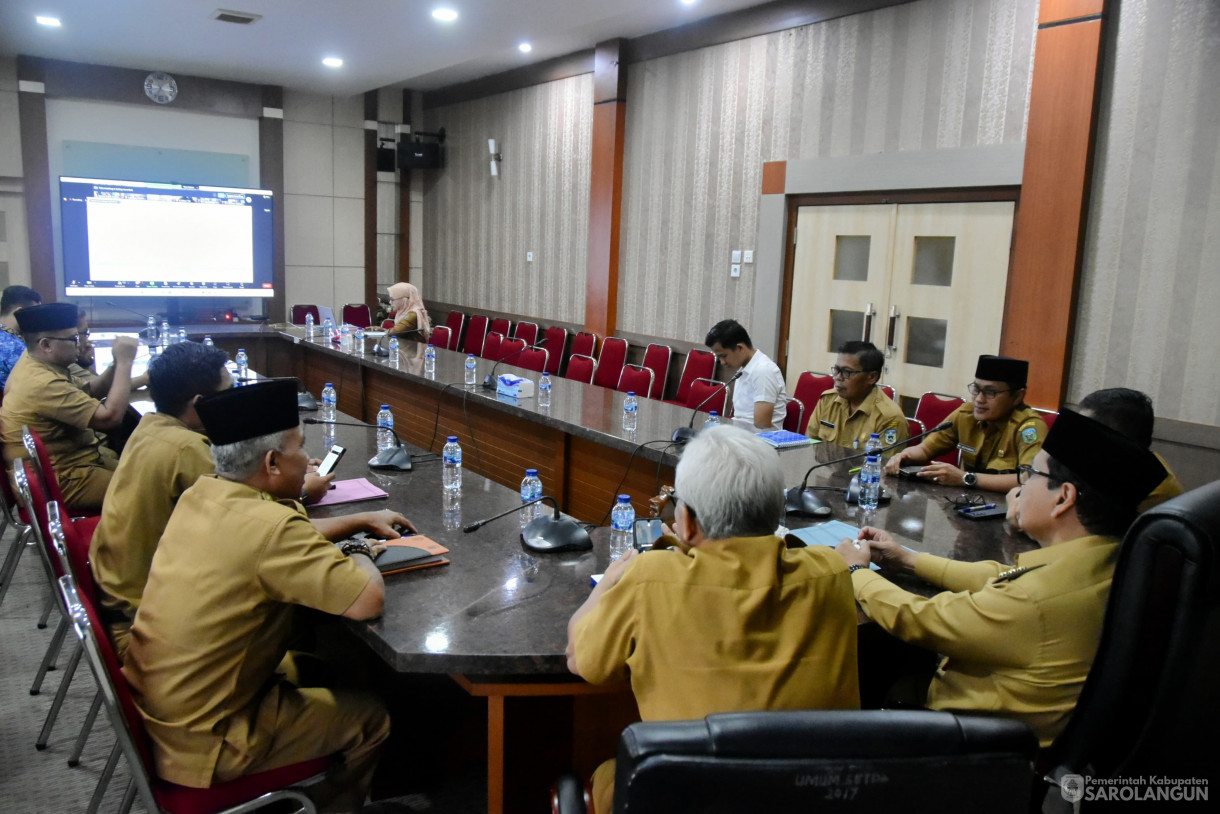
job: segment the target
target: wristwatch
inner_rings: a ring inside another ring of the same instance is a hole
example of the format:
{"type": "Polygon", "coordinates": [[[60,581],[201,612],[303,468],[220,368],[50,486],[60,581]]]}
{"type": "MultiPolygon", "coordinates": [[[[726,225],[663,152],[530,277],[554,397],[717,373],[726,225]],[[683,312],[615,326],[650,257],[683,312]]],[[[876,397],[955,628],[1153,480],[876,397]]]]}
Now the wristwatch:
{"type": "Polygon", "coordinates": [[[373,559],[372,551],[368,543],[360,541],[350,541],[342,544],[340,548],[343,554],[350,557],[353,554],[362,554],[371,559],[373,559]]]}
{"type": "Polygon", "coordinates": [[[869,567],[868,565],[858,564],[853,564],[849,566],[849,574],[853,573],[858,570],[865,569],[869,567]]]}
{"type": "Polygon", "coordinates": [[[972,472],[966,472],[963,476],[963,485],[969,488],[975,488],[977,485],[977,474],[972,472]]]}

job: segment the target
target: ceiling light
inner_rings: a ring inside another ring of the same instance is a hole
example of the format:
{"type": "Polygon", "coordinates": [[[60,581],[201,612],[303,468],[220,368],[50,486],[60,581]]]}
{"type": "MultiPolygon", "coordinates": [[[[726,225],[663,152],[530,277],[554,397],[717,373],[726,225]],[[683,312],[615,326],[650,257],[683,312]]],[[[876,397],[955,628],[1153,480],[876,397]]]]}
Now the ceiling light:
{"type": "Polygon", "coordinates": [[[681,0],[681,2],[685,5],[693,5],[698,0],[681,0]]]}
{"type": "Polygon", "coordinates": [[[532,45],[528,42],[523,42],[519,44],[518,49],[523,53],[528,53],[532,51],[532,45]]]}
{"type": "Polygon", "coordinates": [[[453,9],[445,7],[438,7],[432,11],[432,17],[438,21],[447,23],[455,21],[458,17],[458,12],[453,9]]]}
{"type": "Polygon", "coordinates": [[[36,16],[36,22],[44,26],[53,27],[61,27],[61,22],[59,18],[47,16],[36,16]]]}
{"type": "Polygon", "coordinates": [[[322,61],[325,66],[332,68],[339,68],[344,64],[342,59],[337,57],[325,57],[322,61]]]}

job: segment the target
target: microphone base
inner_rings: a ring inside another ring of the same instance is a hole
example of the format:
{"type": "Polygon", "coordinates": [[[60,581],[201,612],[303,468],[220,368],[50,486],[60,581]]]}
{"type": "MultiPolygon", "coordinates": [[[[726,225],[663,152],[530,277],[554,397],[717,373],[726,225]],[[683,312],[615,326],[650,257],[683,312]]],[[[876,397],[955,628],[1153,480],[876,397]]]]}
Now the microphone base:
{"type": "Polygon", "coordinates": [[[812,490],[795,486],[785,492],[785,507],[787,513],[819,518],[830,517],[832,513],[831,508],[812,490]]]}
{"type": "Polygon", "coordinates": [[[368,461],[369,469],[398,471],[403,472],[412,470],[412,465],[410,455],[407,450],[400,446],[380,451],[368,461]]]}
{"type": "Polygon", "coordinates": [[[299,411],[317,411],[319,407],[317,400],[311,393],[306,391],[297,393],[297,405],[299,411]]]}
{"type": "Polygon", "coordinates": [[[481,385],[482,389],[489,390],[496,390],[496,386],[494,378],[489,373],[484,379],[481,385]]]}
{"type": "MultiPolygon", "coordinates": [[[[849,485],[846,497],[846,503],[850,505],[858,505],[860,488],[858,476],[853,476],[849,485]]],[[[880,490],[878,502],[880,504],[888,503],[892,499],[890,494],[883,486],[880,490]]]]}
{"type": "Polygon", "coordinates": [[[571,518],[548,514],[536,518],[528,524],[521,534],[523,544],[527,549],[537,552],[587,551],[592,549],[592,542],[588,532],[571,518]]]}
{"type": "Polygon", "coordinates": [[[381,346],[380,343],[376,343],[373,348],[372,355],[380,357],[386,357],[390,356],[389,351],[381,346]]]}
{"type": "Polygon", "coordinates": [[[672,442],[680,444],[684,444],[694,438],[697,433],[692,427],[680,427],[674,431],[671,437],[672,442]]]}

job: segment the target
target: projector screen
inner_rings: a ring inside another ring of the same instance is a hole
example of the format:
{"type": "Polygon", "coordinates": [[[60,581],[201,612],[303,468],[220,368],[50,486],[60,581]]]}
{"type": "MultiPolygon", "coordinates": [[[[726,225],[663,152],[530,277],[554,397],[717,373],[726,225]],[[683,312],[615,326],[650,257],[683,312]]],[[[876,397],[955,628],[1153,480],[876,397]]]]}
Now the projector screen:
{"type": "Polygon", "coordinates": [[[267,190],[67,177],[60,178],[65,293],[69,296],[272,297],[273,250],[272,193],[267,190]]]}

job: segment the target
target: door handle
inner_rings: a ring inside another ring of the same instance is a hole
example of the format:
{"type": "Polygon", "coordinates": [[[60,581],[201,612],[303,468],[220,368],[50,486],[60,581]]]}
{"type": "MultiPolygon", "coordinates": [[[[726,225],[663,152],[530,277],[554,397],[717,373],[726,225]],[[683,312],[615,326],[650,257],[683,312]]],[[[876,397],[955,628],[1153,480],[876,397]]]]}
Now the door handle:
{"type": "Polygon", "coordinates": [[[897,322],[900,315],[896,305],[891,305],[889,314],[886,343],[887,354],[893,354],[896,350],[896,343],[895,345],[897,322]]]}
{"type": "Polygon", "coordinates": [[[862,337],[862,341],[869,342],[871,339],[871,333],[873,317],[876,312],[873,302],[868,302],[865,309],[864,314],[862,337]]]}

